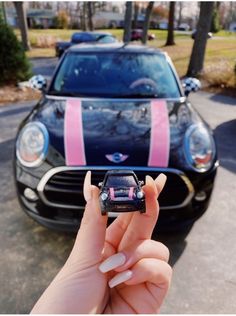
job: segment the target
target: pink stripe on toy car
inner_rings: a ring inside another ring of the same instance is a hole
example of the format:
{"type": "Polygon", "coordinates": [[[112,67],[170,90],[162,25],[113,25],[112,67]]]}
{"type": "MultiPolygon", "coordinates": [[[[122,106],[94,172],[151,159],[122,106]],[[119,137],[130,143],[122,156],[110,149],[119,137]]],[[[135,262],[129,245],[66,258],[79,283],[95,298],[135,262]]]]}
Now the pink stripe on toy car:
{"type": "Polygon", "coordinates": [[[111,201],[112,200],[116,199],[115,198],[114,188],[109,188],[110,194],[111,201]]]}
{"type": "Polygon", "coordinates": [[[75,166],[86,165],[85,153],[84,146],[83,129],[82,120],[82,109],[80,100],[73,99],[69,99],[66,103],[65,113],[64,126],[64,140],[65,154],[66,166],[75,166]]]}
{"type": "Polygon", "coordinates": [[[167,167],[169,162],[170,140],[169,119],[167,106],[165,100],[153,100],[151,103],[151,129],[150,146],[149,153],[148,166],[153,167],[167,167]]]}
{"type": "Polygon", "coordinates": [[[134,187],[130,187],[129,192],[129,199],[132,200],[133,199],[134,187]]]}

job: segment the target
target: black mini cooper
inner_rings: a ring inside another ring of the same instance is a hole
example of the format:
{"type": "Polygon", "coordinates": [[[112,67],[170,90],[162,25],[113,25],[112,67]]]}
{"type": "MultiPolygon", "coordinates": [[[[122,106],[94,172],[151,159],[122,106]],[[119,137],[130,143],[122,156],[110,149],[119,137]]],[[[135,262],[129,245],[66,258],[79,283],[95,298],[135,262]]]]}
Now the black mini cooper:
{"type": "Polygon", "coordinates": [[[99,199],[100,199],[101,210],[102,216],[108,212],[121,212],[138,211],[141,213],[145,213],[145,195],[142,189],[143,181],[138,181],[137,177],[132,170],[111,170],[106,173],[105,177],[103,182],[99,183],[100,188],[101,187],[99,199]]]}
{"type": "Polygon", "coordinates": [[[158,224],[160,228],[175,228],[191,223],[201,216],[207,208],[212,191],[218,163],[215,143],[212,131],[189,102],[186,94],[197,89],[199,82],[191,77],[181,83],[168,55],[158,50],[139,45],[117,44],[83,44],[71,47],[62,57],[47,90],[42,98],[20,125],[17,135],[15,150],[15,176],[18,195],[21,205],[28,215],[45,226],[64,230],[74,230],[78,229],[85,205],[83,194],[83,182],[87,170],[92,170],[92,183],[96,185],[103,180],[105,173],[109,170],[133,170],[140,181],[148,174],[155,178],[162,172],[167,175],[167,183],[159,198],[161,212],[158,224]]]}

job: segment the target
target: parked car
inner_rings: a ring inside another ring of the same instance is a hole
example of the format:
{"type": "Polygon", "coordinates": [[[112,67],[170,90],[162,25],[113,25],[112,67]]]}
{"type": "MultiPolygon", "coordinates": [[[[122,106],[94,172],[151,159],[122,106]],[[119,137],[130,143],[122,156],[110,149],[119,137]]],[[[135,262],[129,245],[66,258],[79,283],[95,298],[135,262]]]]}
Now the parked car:
{"type": "MultiPolygon", "coordinates": [[[[193,30],[193,32],[191,34],[191,38],[194,39],[195,39],[195,38],[197,31],[198,30],[193,30]]],[[[214,36],[213,35],[211,32],[208,32],[208,34],[207,38],[210,39],[214,36]]]]}
{"type": "MultiPolygon", "coordinates": [[[[131,36],[131,41],[134,41],[141,40],[143,35],[143,30],[141,29],[134,29],[133,31],[132,29],[131,36]]],[[[152,34],[148,33],[148,40],[154,40],[155,38],[155,34],[152,34]]]]}
{"type": "Polygon", "coordinates": [[[191,224],[206,211],[211,196],[218,163],[215,143],[212,130],[196,111],[186,96],[199,88],[199,81],[194,78],[186,78],[182,85],[168,55],[156,49],[140,45],[125,45],[117,43],[108,45],[82,44],[69,48],[61,58],[50,84],[41,100],[21,123],[17,133],[15,151],[15,179],[19,200],[26,213],[38,222],[48,227],[66,230],[74,230],[78,229],[85,205],[83,194],[83,182],[87,170],[92,170],[92,183],[97,186],[103,179],[106,172],[110,170],[133,170],[140,181],[144,181],[147,174],[155,178],[161,173],[165,173],[167,177],[166,185],[159,198],[160,211],[159,229],[175,229],[191,224]]]}
{"type": "Polygon", "coordinates": [[[76,32],[72,34],[70,42],[63,41],[57,42],[55,46],[56,56],[60,58],[67,49],[72,46],[75,45],[82,43],[90,43],[94,42],[101,43],[113,43],[118,41],[115,36],[114,37],[111,33],[103,32],[76,32]]]}
{"type": "Polygon", "coordinates": [[[190,28],[189,24],[185,23],[181,23],[178,27],[178,30],[185,31],[189,31],[190,29],[190,28]]]}

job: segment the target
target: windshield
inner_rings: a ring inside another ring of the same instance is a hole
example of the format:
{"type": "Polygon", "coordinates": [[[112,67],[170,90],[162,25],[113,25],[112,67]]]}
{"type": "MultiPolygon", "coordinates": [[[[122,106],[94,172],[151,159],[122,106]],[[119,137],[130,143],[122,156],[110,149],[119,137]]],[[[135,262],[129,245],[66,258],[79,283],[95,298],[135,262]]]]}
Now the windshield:
{"type": "Polygon", "coordinates": [[[132,175],[128,176],[124,176],[120,175],[118,176],[114,176],[110,175],[107,179],[105,186],[112,187],[123,187],[121,188],[130,187],[136,187],[137,185],[137,183],[135,179],[132,175]]]}
{"type": "Polygon", "coordinates": [[[91,52],[81,53],[73,52],[66,55],[52,83],[49,94],[70,96],[105,97],[109,97],[120,98],[124,97],[169,98],[176,98],[180,97],[180,92],[174,75],[169,64],[166,60],[164,55],[160,54],[153,54],[118,52],[91,52]]]}

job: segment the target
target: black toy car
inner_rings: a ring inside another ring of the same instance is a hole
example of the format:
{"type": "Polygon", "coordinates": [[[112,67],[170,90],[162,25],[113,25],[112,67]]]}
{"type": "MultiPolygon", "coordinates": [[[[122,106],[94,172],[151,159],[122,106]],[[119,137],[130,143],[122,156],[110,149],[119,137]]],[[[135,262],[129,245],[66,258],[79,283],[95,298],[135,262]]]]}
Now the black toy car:
{"type": "Polygon", "coordinates": [[[100,195],[100,201],[102,216],[108,212],[121,212],[140,211],[140,213],[145,213],[145,195],[141,187],[145,183],[142,181],[138,181],[137,177],[133,171],[125,170],[111,170],[106,173],[105,177],[103,182],[98,184],[101,188],[100,195]]]}
{"type": "Polygon", "coordinates": [[[154,48],[140,45],[124,45],[120,43],[112,44],[82,44],[69,48],[61,58],[48,88],[43,97],[22,122],[18,130],[15,151],[15,175],[18,197],[26,213],[40,223],[51,228],[76,231],[80,224],[84,209],[83,182],[87,170],[92,170],[92,183],[96,185],[103,180],[106,172],[110,170],[133,170],[140,181],[144,179],[147,174],[155,178],[162,172],[167,176],[167,182],[159,198],[160,210],[158,229],[174,229],[193,222],[205,212],[210,200],[218,163],[213,131],[197,112],[187,97],[190,92],[199,89],[195,79],[186,78],[183,86],[168,55],[154,48]]]}

